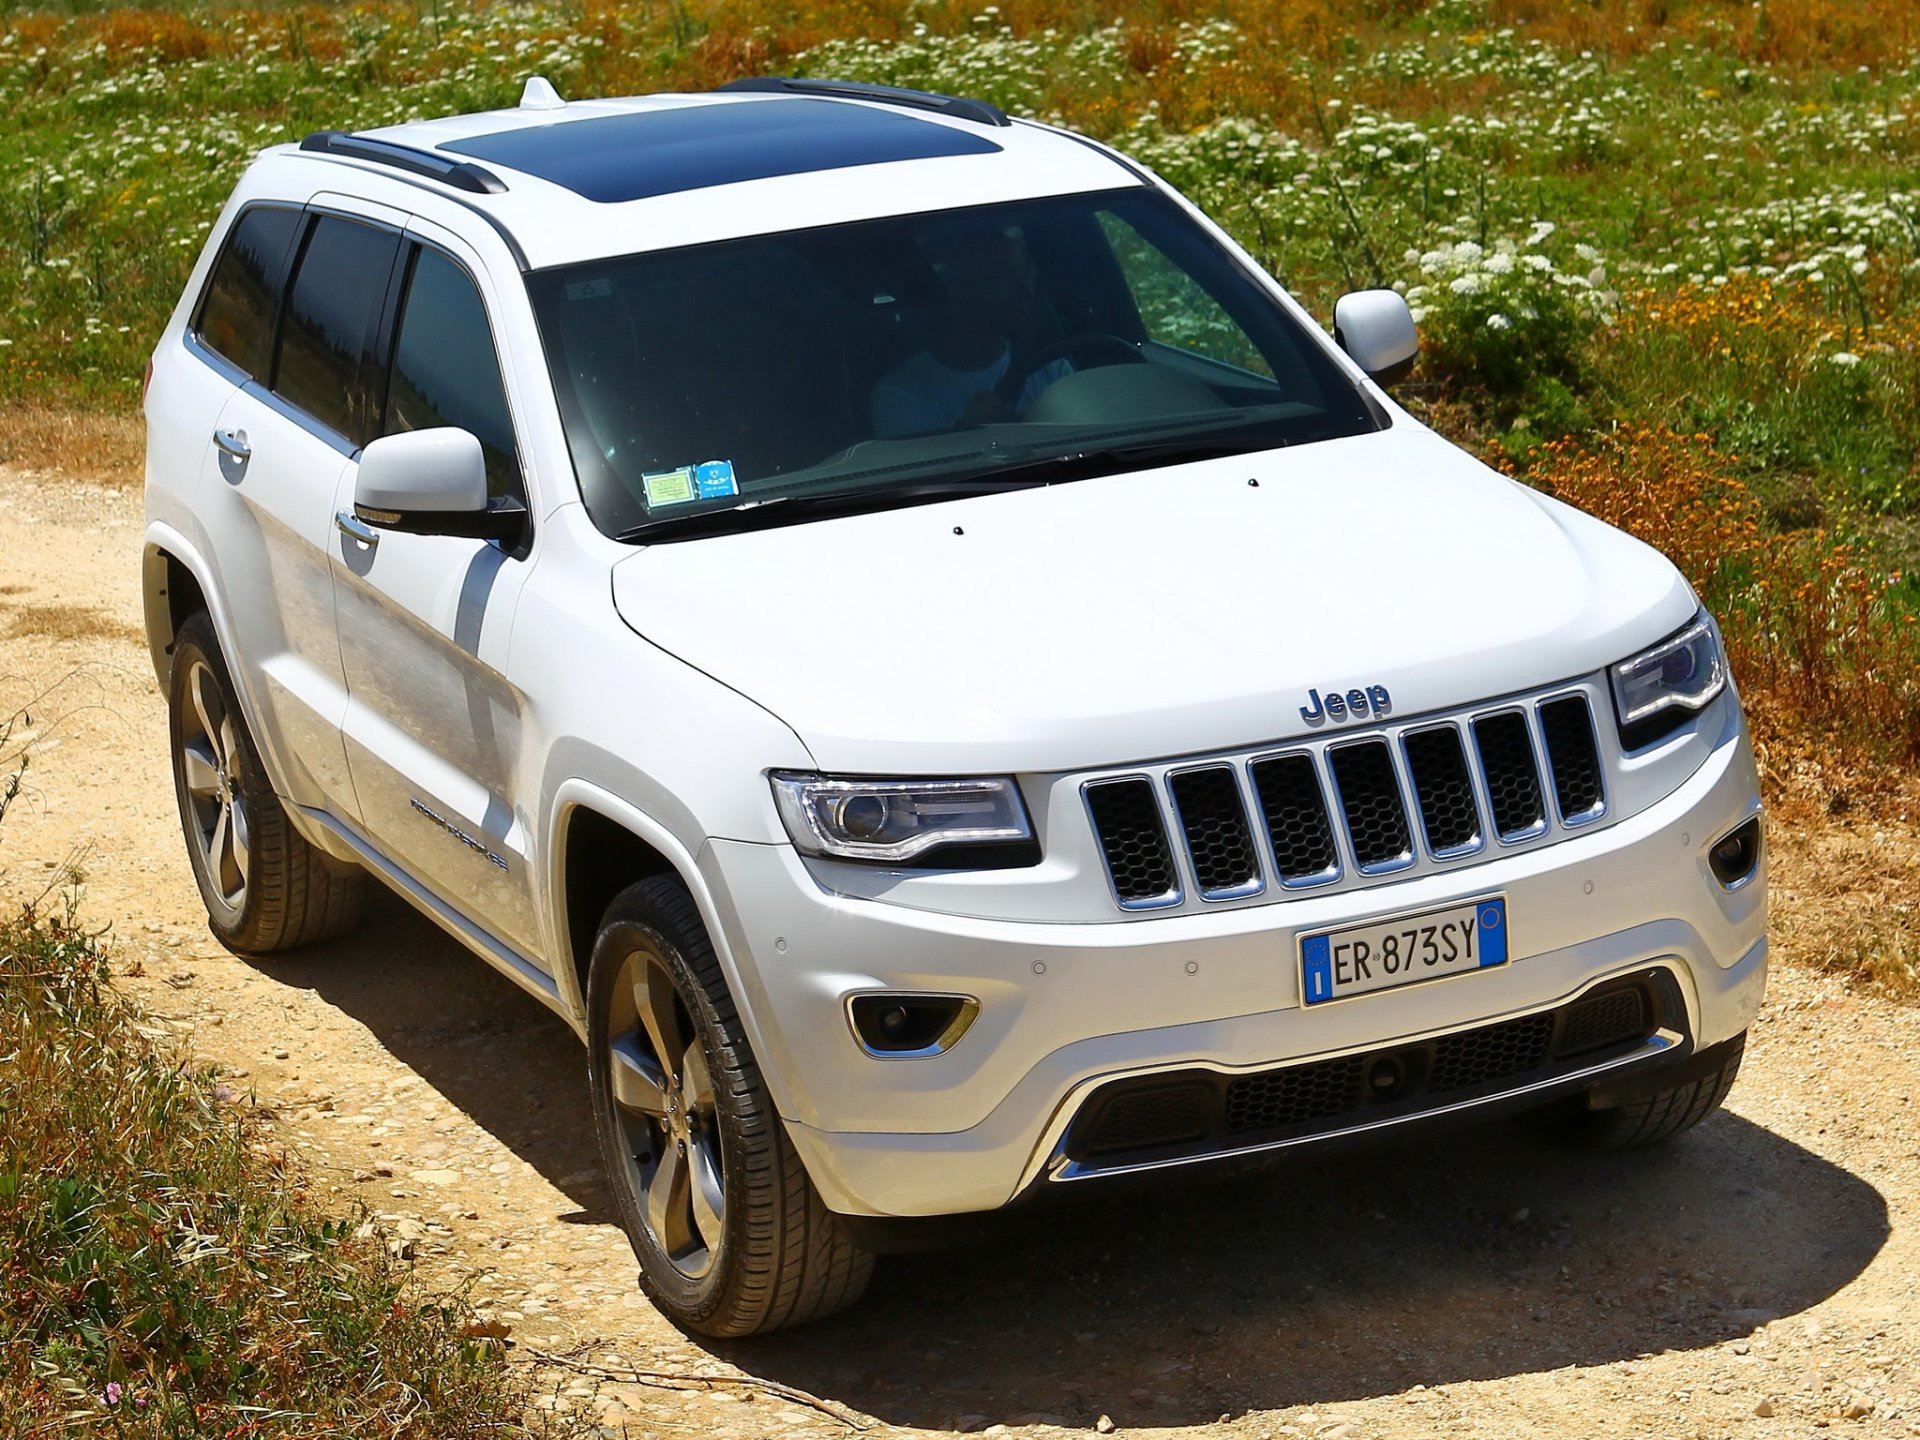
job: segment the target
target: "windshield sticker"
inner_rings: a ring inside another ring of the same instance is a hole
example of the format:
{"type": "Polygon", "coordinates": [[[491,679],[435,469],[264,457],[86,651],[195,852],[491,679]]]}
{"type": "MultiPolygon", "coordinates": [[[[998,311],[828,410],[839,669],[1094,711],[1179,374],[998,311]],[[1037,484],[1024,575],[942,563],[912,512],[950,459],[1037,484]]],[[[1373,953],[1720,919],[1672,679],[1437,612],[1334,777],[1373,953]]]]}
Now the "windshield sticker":
{"type": "Polygon", "coordinates": [[[642,475],[646,503],[649,509],[690,502],[699,498],[694,479],[694,467],[683,466],[667,472],[646,473],[642,475]]]}
{"type": "Polygon", "coordinates": [[[693,467],[693,476],[698,498],[702,500],[738,496],[739,490],[731,462],[727,460],[710,460],[693,467]]]}
{"type": "Polygon", "coordinates": [[[689,502],[736,497],[740,492],[731,462],[727,460],[711,460],[662,472],[643,473],[642,477],[646,504],[650,510],[689,502]]]}
{"type": "Polygon", "coordinates": [[[566,297],[570,302],[607,298],[612,294],[612,284],[608,278],[596,278],[577,282],[568,283],[565,288],[566,297]]]}

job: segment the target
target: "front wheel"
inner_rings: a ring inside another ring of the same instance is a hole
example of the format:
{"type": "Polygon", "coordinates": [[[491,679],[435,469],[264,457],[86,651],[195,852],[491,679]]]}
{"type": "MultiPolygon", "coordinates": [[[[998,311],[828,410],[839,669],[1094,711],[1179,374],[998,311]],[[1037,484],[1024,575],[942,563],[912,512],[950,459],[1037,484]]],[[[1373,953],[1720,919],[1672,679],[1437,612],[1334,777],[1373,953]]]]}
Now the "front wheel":
{"type": "Polygon", "coordinates": [[[1657,1081],[1605,1108],[1591,1109],[1576,1101],[1527,1116],[1536,1132],[1551,1140],[1595,1150],[1617,1150],[1643,1147],[1664,1142],[1698,1125],[1721,1106],[1737,1078],[1743,1058],[1746,1036],[1744,1032],[1695,1056],[1683,1074],[1664,1083],[1657,1081]]]}
{"type": "Polygon", "coordinates": [[[657,877],[628,887],[610,904],[597,935],[588,975],[590,1070],[596,1131],[617,1208],[640,1265],[641,1287],[664,1314],[686,1329],[714,1337],[745,1336],[824,1317],[856,1301],[869,1280],[873,1257],[853,1244],[814,1190],[771,1101],[691,896],[677,878],[657,877]]]}

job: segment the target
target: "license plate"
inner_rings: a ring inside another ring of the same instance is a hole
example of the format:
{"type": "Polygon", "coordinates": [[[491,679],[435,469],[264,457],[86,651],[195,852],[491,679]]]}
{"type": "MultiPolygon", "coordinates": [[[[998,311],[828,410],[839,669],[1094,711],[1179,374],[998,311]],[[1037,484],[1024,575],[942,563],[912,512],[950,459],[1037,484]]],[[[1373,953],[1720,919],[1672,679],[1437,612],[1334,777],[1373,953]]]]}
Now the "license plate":
{"type": "Polygon", "coordinates": [[[1311,1006],[1367,993],[1503,965],[1508,961],[1506,914],[1503,896],[1462,903],[1426,912],[1304,936],[1300,942],[1301,989],[1304,1005],[1311,1006]]]}

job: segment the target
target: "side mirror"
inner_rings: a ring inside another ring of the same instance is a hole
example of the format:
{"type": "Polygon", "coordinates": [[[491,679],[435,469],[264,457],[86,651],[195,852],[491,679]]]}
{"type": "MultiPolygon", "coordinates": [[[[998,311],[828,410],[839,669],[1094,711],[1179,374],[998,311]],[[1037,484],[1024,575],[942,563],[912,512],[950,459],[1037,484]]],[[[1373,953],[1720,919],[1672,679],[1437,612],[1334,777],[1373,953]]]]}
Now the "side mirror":
{"type": "Polygon", "coordinates": [[[1391,290],[1371,290],[1348,293],[1337,300],[1334,315],[1336,341],[1370,377],[1383,386],[1399,382],[1412,370],[1418,353],[1418,337],[1410,310],[1403,296],[1391,290]]]}
{"type": "Polygon", "coordinates": [[[512,543],[524,533],[527,512],[519,500],[509,497],[489,498],[484,455],[479,440],[466,430],[448,427],[398,433],[370,441],[361,454],[355,488],[355,517],[366,525],[395,532],[496,540],[512,543]]]}

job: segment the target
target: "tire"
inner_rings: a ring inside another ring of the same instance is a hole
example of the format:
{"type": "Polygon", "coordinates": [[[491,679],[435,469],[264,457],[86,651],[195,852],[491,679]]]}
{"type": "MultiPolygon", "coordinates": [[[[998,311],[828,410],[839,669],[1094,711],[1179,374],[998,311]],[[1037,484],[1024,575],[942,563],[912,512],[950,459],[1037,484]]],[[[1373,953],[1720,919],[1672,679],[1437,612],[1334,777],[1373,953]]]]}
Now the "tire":
{"type": "Polygon", "coordinates": [[[686,1330],[713,1337],[742,1337],[823,1318],[858,1300],[871,1276],[872,1256],[852,1243],[812,1186],[771,1100],[691,895],[675,877],[656,877],[628,887],[609,906],[596,937],[588,978],[589,1056],[595,1126],[615,1203],[640,1265],[640,1287],[667,1317],[686,1330]]]}
{"type": "Polygon", "coordinates": [[[1547,1138],[1593,1150],[1614,1151],[1660,1144],[1698,1125],[1722,1105],[1738,1076],[1747,1035],[1743,1033],[1712,1048],[1684,1078],[1630,1097],[1609,1108],[1552,1110],[1530,1117],[1547,1138]]]}
{"type": "Polygon", "coordinates": [[[259,954],[295,948],[340,935],[356,924],[364,904],[367,876],[314,848],[292,826],[270,782],[244,718],[209,617],[203,611],[184,622],[175,639],[169,696],[169,737],[177,803],[191,866],[208,914],[209,928],[224,946],[242,954],[259,954]]]}

